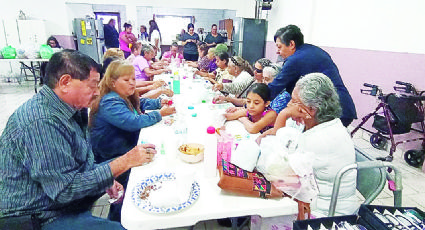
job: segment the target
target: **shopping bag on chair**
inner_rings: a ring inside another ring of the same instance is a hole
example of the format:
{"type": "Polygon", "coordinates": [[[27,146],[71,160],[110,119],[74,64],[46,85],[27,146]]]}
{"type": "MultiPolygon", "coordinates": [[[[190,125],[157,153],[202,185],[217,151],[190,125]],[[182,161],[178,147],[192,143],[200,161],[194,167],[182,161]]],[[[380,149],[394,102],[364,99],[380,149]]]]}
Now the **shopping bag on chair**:
{"type": "MultiPolygon", "coordinates": [[[[280,191],[259,172],[250,172],[243,169],[229,162],[222,160],[222,165],[219,169],[220,181],[219,179],[218,185],[222,190],[239,195],[245,196],[267,198],[278,198],[288,196],[288,195],[280,191]]],[[[311,210],[310,209],[310,204],[296,199],[294,199],[298,204],[298,220],[303,220],[310,217],[311,210]]]]}
{"type": "Polygon", "coordinates": [[[268,181],[264,177],[261,173],[257,172],[250,172],[222,159],[222,165],[219,169],[220,181],[219,179],[218,186],[225,191],[236,194],[246,196],[258,197],[267,198],[277,198],[283,196],[282,192],[278,190],[268,181]]]}

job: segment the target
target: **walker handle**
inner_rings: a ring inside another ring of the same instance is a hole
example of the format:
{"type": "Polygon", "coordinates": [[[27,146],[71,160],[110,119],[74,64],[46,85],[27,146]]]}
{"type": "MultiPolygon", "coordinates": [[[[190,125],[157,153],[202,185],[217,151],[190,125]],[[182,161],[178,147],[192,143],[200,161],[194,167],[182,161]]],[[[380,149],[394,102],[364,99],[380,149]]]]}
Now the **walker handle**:
{"type": "Polygon", "coordinates": [[[364,86],[366,87],[375,88],[373,87],[378,87],[378,86],[366,83],[364,83],[364,86]]]}
{"type": "Polygon", "coordinates": [[[411,84],[409,83],[404,82],[400,81],[396,81],[396,84],[401,85],[407,86],[411,86],[411,84]]]}
{"type": "Polygon", "coordinates": [[[405,82],[400,81],[396,81],[396,84],[401,85],[403,86],[401,87],[394,86],[394,90],[397,91],[401,91],[401,92],[417,94],[415,89],[414,88],[412,84],[405,82]]]}

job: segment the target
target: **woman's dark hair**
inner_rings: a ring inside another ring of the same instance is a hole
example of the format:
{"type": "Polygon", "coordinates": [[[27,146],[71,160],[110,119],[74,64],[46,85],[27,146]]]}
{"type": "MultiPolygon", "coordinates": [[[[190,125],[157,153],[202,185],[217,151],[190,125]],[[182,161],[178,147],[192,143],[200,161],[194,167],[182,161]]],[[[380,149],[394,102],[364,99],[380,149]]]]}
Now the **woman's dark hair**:
{"type": "Polygon", "coordinates": [[[226,52],[221,52],[216,55],[219,59],[223,61],[224,60],[226,64],[226,66],[228,65],[229,61],[229,54],[226,52]]]}
{"type": "Polygon", "coordinates": [[[162,36],[157,24],[155,20],[150,20],[149,23],[149,41],[151,41],[151,35],[154,30],[157,30],[160,36],[160,40],[162,43],[162,36]]]}
{"type": "Polygon", "coordinates": [[[139,26],[142,28],[144,28],[145,32],[147,32],[147,27],[144,25],[139,26]]]}
{"type": "Polygon", "coordinates": [[[124,23],[124,28],[126,29],[130,27],[132,27],[132,25],[128,23],[124,23]]]}
{"type": "Polygon", "coordinates": [[[178,47],[178,43],[176,42],[172,42],[171,46],[175,46],[178,47]]]}
{"type": "Polygon", "coordinates": [[[299,27],[298,27],[294,25],[288,25],[288,26],[281,28],[277,30],[274,36],[274,39],[275,43],[278,37],[279,38],[281,42],[287,46],[289,46],[291,40],[293,40],[295,44],[296,48],[304,44],[303,34],[302,33],[299,27]]]}
{"type": "Polygon", "coordinates": [[[65,74],[69,74],[73,80],[74,79],[85,80],[89,78],[90,72],[93,69],[100,73],[100,65],[90,57],[78,51],[69,49],[64,50],[53,54],[48,63],[46,69],[46,75],[47,85],[52,89],[54,89],[61,76],[65,74]]]}
{"type": "Polygon", "coordinates": [[[58,41],[54,36],[50,36],[47,40],[46,44],[49,45],[49,41],[54,41],[56,45],[55,49],[56,48],[61,48],[61,46],[60,46],[58,41]]]}
{"type": "Polygon", "coordinates": [[[252,92],[253,93],[257,94],[266,102],[271,100],[271,94],[270,90],[266,84],[262,83],[254,83],[250,88],[247,93],[247,95],[252,92]]]}
{"type": "Polygon", "coordinates": [[[187,27],[188,31],[189,31],[190,28],[194,28],[194,24],[193,23],[189,23],[187,27]]]}

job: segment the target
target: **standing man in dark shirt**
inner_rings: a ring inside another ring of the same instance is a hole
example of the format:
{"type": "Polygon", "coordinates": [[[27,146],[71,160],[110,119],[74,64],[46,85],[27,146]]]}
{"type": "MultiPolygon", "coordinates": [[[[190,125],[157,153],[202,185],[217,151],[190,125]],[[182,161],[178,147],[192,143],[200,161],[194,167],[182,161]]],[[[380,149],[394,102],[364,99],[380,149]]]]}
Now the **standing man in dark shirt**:
{"type": "Polygon", "coordinates": [[[217,25],[215,24],[213,24],[211,28],[211,32],[207,35],[204,41],[207,45],[209,47],[214,47],[218,44],[226,42],[225,41],[225,40],[221,35],[217,33],[217,25]]]}
{"type": "Polygon", "coordinates": [[[113,179],[132,168],[152,161],[153,156],[156,152],[152,144],[139,145],[122,156],[101,164],[95,164],[94,157],[91,146],[87,140],[87,114],[81,113],[81,109],[87,108],[99,93],[99,69],[97,63],[86,55],[74,50],[64,50],[54,54],[49,61],[46,72],[46,85],[34,96],[17,109],[10,117],[0,139],[0,172],[2,176],[0,184],[0,222],[25,218],[31,222],[32,218],[39,220],[43,230],[58,229],[64,230],[69,229],[124,229],[120,223],[92,216],[89,209],[97,199],[107,191],[115,196],[122,186],[113,179]]]}
{"type": "Polygon", "coordinates": [[[108,49],[111,48],[119,48],[119,34],[115,27],[116,22],[115,19],[110,19],[108,23],[109,24],[104,24],[104,31],[105,45],[108,49]]]}
{"type": "Polygon", "coordinates": [[[300,77],[310,73],[319,72],[324,74],[331,79],[338,93],[342,110],[342,115],[340,118],[344,126],[348,126],[357,117],[354,103],[349,93],[342,80],[337,67],[327,52],[316,46],[309,44],[304,44],[303,35],[298,27],[294,25],[288,25],[288,26],[278,29],[274,36],[274,40],[278,49],[277,53],[285,60],[281,71],[272,82],[268,84],[272,94],[272,98],[275,98],[284,88],[291,94],[297,81],[300,77]]]}

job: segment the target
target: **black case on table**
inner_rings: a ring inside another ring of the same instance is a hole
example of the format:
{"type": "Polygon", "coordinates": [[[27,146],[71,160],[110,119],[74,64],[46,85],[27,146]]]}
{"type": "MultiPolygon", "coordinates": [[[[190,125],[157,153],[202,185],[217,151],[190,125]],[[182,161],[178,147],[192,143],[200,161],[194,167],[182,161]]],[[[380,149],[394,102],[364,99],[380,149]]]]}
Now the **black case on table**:
{"type": "Polygon", "coordinates": [[[372,228],[359,216],[355,215],[348,215],[344,216],[340,216],[312,219],[299,221],[295,221],[293,225],[293,229],[296,230],[306,230],[309,224],[313,230],[319,229],[321,224],[323,224],[326,228],[330,229],[331,228],[333,223],[335,222],[337,224],[343,221],[346,221],[351,224],[360,224],[368,229],[372,228]]]}
{"type": "Polygon", "coordinates": [[[385,209],[392,213],[398,210],[402,212],[407,209],[412,209],[419,213],[425,219],[425,213],[419,209],[415,207],[396,207],[390,206],[370,205],[366,205],[362,204],[359,210],[358,215],[352,215],[329,217],[297,221],[294,222],[293,227],[294,230],[306,230],[309,224],[313,230],[319,229],[320,225],[323,224],[327,228],[331,228],[334,222],[337,224],[343,221],[346,221],[351,224],[359,224],[363,226],[369,230],[391,230],[386,225],[373,214],[373,210],[377,210],[382,213],[385,209]]]}
{"type": "Polygon", "coordinates": [[[425,213],[419,209],[415,207],[396,207],[390,206],[370,205],[361,205],[358,214],[360,216],[374,229],[371,230],[385,230],[390,229],[378,218],[373,214],[373,210],[378,210],[382,214],[384,210],[388,210],[390,213],[394,214],[395,211],[398,210],[403,213],[405,209],[412,209],[419,213],[424,219],[425,217],[425,213]]]}

